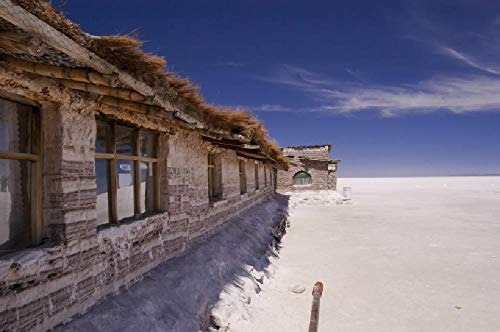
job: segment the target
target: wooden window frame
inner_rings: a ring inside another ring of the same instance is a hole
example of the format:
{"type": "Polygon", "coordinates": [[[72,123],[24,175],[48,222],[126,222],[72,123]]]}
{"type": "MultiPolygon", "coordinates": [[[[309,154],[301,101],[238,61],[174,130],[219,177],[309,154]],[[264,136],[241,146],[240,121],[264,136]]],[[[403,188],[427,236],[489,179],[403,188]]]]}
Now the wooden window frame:
{"type": "Polygon", "coordinates": [[[160,150],[160,133],[125,124],[110,118],[100,119],[96,118],[96,124],[100,123],[107,125],[109,132],[107,146],[108,153],[95,153],[95,159],[103,159],[108,161],[107,165],[108,179],[108,204],[109,224],[119,224],[123,219],[118,219],[117,192],[117,160],[126,160],[134,162],[133,184],[134,188],[134,219],[141,219],[143,215],[140,210],[140,195],[141,191],[140,166],[141,162],[151,162],[153,165],[154,187],[155,200],[153,213],[161,213],[160,184],[160,150]],[[115,134],[117,125],[122,125],[134,131],[134,148],[133,155],[129,155],[117,154],[116,149],[115,134]],[[151,133],[156,135],[156,157],[145,157],[141,156],[140,136],[141,132],[151,133]]]}
{"type": "Polygon", "coordinates": [[[259,165],[256,161],[254,165],[255,169],[254,171],[255,173],[255,190],[259,190],[260,189],[259,172],[259,165]]]}
{"type": "MultiPolygon", "coordinates": [[[[23,98],[10,97],[0,93],[0,98],[16,103],[25,105],[31,107],[31,152],[27,153],[4,151],[0,151],[0,159],[26,161],[30,161],[30,215],[29,220],[25,220],[25,235],[28,243],[32,246],[36,246],[42,241],[43,235],[42,195],[42,168],[43,156],[42,151],[41,116],[41,111],[39,106],[28,101],[25,102],[23,98]]],[[[11,251],[17,251],[15,248],[11,251]]]]}
{"type": "Polygon", "coordinates": [[[240,188],[240,195],[243,195],[247,193],[247,188],[246,169],[246,161],[244,160],[238,159],[239,174],[240,188]]]}
{"type": "MultiPolygon", "coordinates": [[[[215,202],[219,201],[223,199],[222,176],[218,177],[217,172],[217,165],[218,163],[217,158],[221,158],[221,156],[215,153],[208,153],[207,162],[208,184],[208,197],[210,202],[215,202]],[[219,186],[217,193],[216,186],[219,186]]],[[[218,167],[221,167],[220,162],[218,167]]]]}

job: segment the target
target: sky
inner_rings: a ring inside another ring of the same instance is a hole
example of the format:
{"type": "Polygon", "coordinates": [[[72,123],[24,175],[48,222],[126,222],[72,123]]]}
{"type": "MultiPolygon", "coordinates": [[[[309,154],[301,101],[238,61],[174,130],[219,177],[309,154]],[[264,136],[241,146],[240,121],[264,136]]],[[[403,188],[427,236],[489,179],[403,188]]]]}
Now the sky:
{"type": "Polygon", "coordinates": [[[144,50],[167,58],[167,68],[196,83],[207,102],[219,105],[247,108],[263,121],[271,136],[281,145],[332,144],[332,157],[342,159],[339,169],[340,177],[377,176],[424,176],[500,174],[500,1],[479,0],[423,1],[365,1],[223,0],[141,0],[53,0],[52,4],[90,33],[95,35],[132,34],[145,41],[144,50]]]}

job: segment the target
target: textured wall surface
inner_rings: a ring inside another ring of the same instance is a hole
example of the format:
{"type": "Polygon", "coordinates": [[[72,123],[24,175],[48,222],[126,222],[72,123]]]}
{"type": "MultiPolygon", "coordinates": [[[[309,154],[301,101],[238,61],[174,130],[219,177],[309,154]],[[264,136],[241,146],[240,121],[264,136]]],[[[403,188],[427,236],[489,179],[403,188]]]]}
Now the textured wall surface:
{"type": "Polygon", "coordinates": [[[336,170],[329,170],[328,172],[328,176],[327,185],[328,189],[335,190],[337,189],[337,174],[336,170]]]}
{"type": "Polygon", "coordinates": [[[302,190],[317,190],[328,189],[328,160],[306,160],[308,159],[301,160],[298,158],[292,158],[288,170],[278,170],[277,175],[277,191],[302,190]],[[302,185],[298,186],[293,184],[293,176],[300,171],[305,171],[311,175],[311,185],[302,185]]]}
{"type": "Polygon", "coordinates": [[[335,190],[337,183],[337,174],[335,170],[328,170],[330,148],[327,146],[303,147],[289,147],[283,149],[283,153],[289,157],[290,165],[288,170],[277,170],[277,191],[305,190],[319,190],[328,189],[335,190]],[[294,175],[301,171],[311,174],[311,183],[308,185],[294,185],[293,180],[294,175]]]}
{"type": "MultiPolygon", "coordinates": [[[[65,90],[50,80],[27,78],[0,67],[0,82],[3,92],[15,94],[41,101],[43,140],[43,214],[45,242],[39,247],[19,251],[11,255],[0,257],[0,331],[45,331],[76,314],[83,313],[102,298],[137,280],[150,269],[182,252],[194,241],[205,239],[232,216],[273,193],[273,186],[264,187],[263,167],[260,162],[260,190],[255,191],[254,178],[254,160],[246,160],[248,185],[248,194],[240,195],[239,186],[238,160],[235,152],[211,146],[196,133],[180,130],[174,135],[162,134],[160,140],[161,205],[164,212],[142,219],[123,223],[98,230],[96,226],[96,188],[94,158],[95,132],[95,112],[99,110],[91,98],[65,90]],[[223,200],[210,204],[208,198],[207,151],[220,153],[222,158],[223,200]]],[[[115,112],[114,116],[130,122],[135,117],[125,112],[115,112]]]]}
{"type": "Polygon", "coordinates": [[[327,145],[324,146],[306,147],[294,147],[296,148],[288,147],[283,149],[283,153],[285,156],[298,157],[300,156],[309,158],[318,159],[329,159],[330,147],[327,145]]]}

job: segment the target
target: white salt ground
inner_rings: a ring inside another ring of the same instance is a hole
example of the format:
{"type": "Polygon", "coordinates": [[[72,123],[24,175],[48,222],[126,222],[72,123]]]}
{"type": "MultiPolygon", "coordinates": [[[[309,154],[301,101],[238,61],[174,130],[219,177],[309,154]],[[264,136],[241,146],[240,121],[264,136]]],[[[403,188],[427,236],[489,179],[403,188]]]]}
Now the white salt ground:
{"type": "Polygon", "coordinates": [[[340,194],[332,191],[292,193],[288,198],[290,228],[284,238],[279,253],[269,247],[272,226],[277,224],[287,199],[278,196],[240,214],[209,240],[195,245],[181,256],[160,266],[146,276],[142,282],[92,308],[89,313],[55,330],[60,331],[226,331],[279,332],[307,331],[314,282],[320,280],[325,286],[320,308],[320,331],[500,331],[500,177],[341,179],[338,187],[352,186],[352,201],[345,201],[340,194]]]}
{"type": "Polygon", "coordinates": [[[500,331],[500,177],[438,177],[424,178],[340,179],[339,187],[352,186],[352,204],[338,204],[337,193],[306,193],[292,194],[290,201],[290,228],[284,239],[279,259],[273,262],[274,273],[271,279],[265,279],[261,291],[245,308],[243,316],[233,312],[230,320],[230,331],[307,331],[310,312],[312,287],[316,281],[323,281],[325,288],[321,301],[320,318],[320,331],[500,331]],[[307,289],[302,293],[292,293],[290,289],[302,284],[307,289]]]}

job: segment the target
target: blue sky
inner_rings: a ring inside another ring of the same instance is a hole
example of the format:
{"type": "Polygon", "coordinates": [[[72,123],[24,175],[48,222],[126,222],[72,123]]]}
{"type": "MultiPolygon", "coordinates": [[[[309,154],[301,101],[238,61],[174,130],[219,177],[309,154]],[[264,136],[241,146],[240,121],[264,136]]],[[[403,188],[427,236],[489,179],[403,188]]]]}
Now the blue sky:
{"type": "Polygon", "coordinates": [[[246,107],[264,121],[271,135],[282,145],[330,143],[334,146],[332,157],[342,158],[341,176],[417,176],[500,173],[500,2],[482,0],[424,1],[259,1],[241,1],[101,0],[65,0],[62,10],[88,32],[97,35],[134,33],[146,41],[145,50],[167,57],[169,69],[189,78],[201,87],[201,92],[208,102],[221,105],[246,107]]]}

